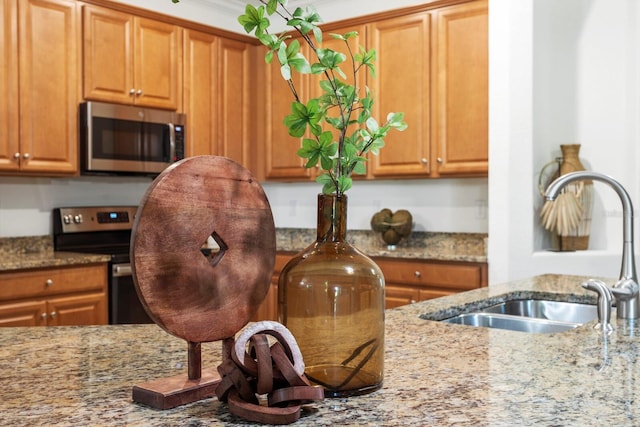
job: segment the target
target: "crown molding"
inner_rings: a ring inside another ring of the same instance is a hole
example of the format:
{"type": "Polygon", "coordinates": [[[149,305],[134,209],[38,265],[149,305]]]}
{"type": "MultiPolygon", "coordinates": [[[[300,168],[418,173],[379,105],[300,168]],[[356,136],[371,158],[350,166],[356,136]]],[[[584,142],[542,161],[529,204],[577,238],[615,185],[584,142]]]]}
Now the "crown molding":
{"type": "MultiPolygon", "coordinates": [[[[217,11],[232,14],[236,16],[244,11],[246,4],[251,4],[256,6],[261,3],[257,0],[196,0],[199,2],[213,8],[217,11]]],[[[289,5],[297,7],[314,6],[321,4],[337,3],[341,0],[288,0],[289,5]]]]}

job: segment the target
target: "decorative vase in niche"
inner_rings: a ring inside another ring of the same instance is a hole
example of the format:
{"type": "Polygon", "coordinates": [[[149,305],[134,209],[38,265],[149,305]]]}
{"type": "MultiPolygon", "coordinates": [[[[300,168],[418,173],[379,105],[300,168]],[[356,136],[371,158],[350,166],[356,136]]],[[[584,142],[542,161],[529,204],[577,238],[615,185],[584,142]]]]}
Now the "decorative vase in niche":
{"type": "Polygon", "coordinates": [[[380,269],[370,258],[346,241],[347,199],[345,195],[340,196],[320,194],[318,198],[317,215],[317,240],[289,261],[280,274],[278,288],[278,318],[294,335],[299,345],[306,367],[305,373],[310,381],[324,387],[326,397],[342,397],[368,393],[381,388],[383,380],[384,350],[384,278],[380,269]]]}
{"type": "MultiPolygon", "coordinates": [[[[568,184],[562,191],[573,192],[582,208],[582,212],[578,226],[572,229],[567,233],[559,234],[559,242],[560,250],[564,251],[579,250],[588,250],[590,232],[593,203],[593,182],[590,180],[586,180],[568,184]]],[[[560,145],[562,156],[559,172],[559,175],[563,175],[573,172],[586,170],[579,157],[580,144],[568,144],[564,145],[560,145]]]]}

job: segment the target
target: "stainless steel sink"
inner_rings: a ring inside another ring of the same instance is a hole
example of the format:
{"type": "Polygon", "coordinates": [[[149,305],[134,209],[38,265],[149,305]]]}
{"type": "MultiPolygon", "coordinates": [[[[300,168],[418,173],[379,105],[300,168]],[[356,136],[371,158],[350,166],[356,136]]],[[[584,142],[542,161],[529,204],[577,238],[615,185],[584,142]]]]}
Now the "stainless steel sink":
{"type": "Polygon", "coordinates": [[[486,308],[481,312],[490,313],[496,313],[528,317],[583,324],[591,321],[597,319],[597,307],[594,305],[554,301],[529,299],[508,301],[486,308]]]}
{"type": "Polygon", "coordinates": [[[447,319],[443,320],[444,322],[464,325],[504,329],[523,332],[534,333],[546,333],[563,332],[581,326],[577,323],[563,322],[550,320],[493,313],[487,313],[482,312],[478,313],[471,313],[463,314],[447,319]]]}
{"type": "Polygon", "coordinates": [[[443,320],[443,322],[456,324],[503,329],[532,333],[552,333],[570,330],[590,321],[597,319],[597,309],[595,305],[530,299],[512,300],[488,307],[477,312],[465,313],[443,320]]]}

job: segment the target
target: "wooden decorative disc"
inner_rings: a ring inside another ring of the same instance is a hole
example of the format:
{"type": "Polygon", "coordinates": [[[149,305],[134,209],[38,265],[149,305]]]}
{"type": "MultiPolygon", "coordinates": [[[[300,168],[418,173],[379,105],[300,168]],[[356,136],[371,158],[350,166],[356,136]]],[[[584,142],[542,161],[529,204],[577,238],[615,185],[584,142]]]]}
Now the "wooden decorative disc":
{"type": "Polygon", "coordinates": [[[157,177],[146,192],[139,206],[132,231],[131,260],[133,275],[138,295],[153,320],[168,333],[192,342],[209,342],[231,337],[247,323],[263,300],[269,288],[275,260],[275,228],[269,203],[258,181],[244,168],[230,159],[217,156],[198,156],[185,159],[170,166],[157,177]],[[220,247],[219,251],[202,250],[205,243],[213,241],[220,247]]]}

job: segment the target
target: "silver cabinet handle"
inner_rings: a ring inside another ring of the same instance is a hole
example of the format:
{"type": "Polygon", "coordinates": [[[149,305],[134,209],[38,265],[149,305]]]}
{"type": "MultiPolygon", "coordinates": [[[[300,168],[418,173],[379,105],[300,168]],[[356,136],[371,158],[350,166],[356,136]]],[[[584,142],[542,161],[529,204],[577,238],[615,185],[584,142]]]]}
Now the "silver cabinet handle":
{"type": "Polygon", "coordinates": [[[13,155],[14,159],[18,159],[20,158],[20,154],[21,153],[17,152],[13,155]]]}
{"type": "Polygon", "coordinates": [[[134,95],[135,93],[135,89],[133,88],[131,88],[129,92],[130,95],[134,95]]]}
{"type": "Polygon", "coordinates": [[[42,313],[41,315],[41,319],[44,320],[46,320],[47,316],[47,313],[42,313]]]}
{"type": "Polygon", "coordinates": [[[45,281],[45,285],[48,287],[49,287],[53,285],[53,281],[52,279],[48,279],[45,281]]]}
{"type": "Polygon", "coordinates": [[[141,89],[140,89],[136,92],[136,96],[138,96],[138,97],[142,95],[142,93],[143,93],[141,89]]]}
{"type": "Polygon", "coordinates": [[[112,266],[112,273],[113,277],[131,276],[132,274],[131,264],[118,264],[112,266]]]}
{"type": "Polygon", "coordinates": [[[439,164],[443,163],[443,160],[440,156],[439,158],[438,156],[437,161],[439,164]]]}
{"type": "Polygon", "coordinates": [[[30,154],[28,153],[26,153],[22,156],[24,160],[25,158],[25,160],[30,158],[30,154]]]}
{"type": "Polygon", "coordinates": [[[416,271],[415,270],[414,275],[416,278],[420,278],[421,277],[421,273],[420,271],[416,271]]]}
{"type": "Polygon", "coordinates": [[[426,158],[422,158],[421,161],[421,163],[425,165],[428,164],[428,159],[426,158]]]}
{"type": "Polygon", "coordinates": [[[50,313],[50,317],[53,318],[55,318],[57,315],[58,314],[54,311],[50,313]]]}

